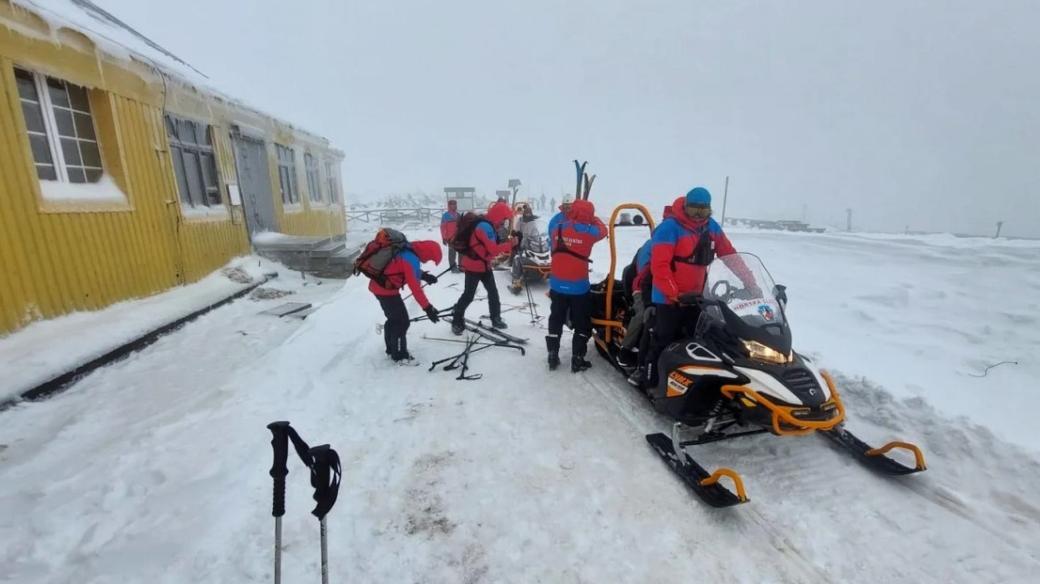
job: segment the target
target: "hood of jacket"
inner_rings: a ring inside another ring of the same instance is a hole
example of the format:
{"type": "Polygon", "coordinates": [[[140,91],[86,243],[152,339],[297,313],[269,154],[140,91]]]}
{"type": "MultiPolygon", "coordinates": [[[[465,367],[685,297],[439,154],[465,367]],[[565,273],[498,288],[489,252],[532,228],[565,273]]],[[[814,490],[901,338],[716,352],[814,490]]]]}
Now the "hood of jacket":
{"type": "Polygon", "coordinates": [[[415,241],[410,243],[410,247],[422,263],[432,262],[436,265],[440,263],[442,259],[442,250],[440,244],[433,241],[425,240],[415,241]]]}

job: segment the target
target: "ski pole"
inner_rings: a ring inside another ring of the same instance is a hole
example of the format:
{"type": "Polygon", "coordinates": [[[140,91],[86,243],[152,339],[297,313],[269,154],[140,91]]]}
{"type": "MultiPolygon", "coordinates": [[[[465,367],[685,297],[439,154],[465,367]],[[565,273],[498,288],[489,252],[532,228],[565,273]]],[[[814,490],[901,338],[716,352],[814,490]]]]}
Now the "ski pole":
{"type": "MultiPolygon", "coordinates": [[[[454,306],[448,308],[440,309],[437,313],[439,317],[444,316],[454,311],[454,306]]],[[[422,315],[411,319],[410,318],[409,322],[418,322],[430,319],[427,315],[422,315]]]]}
{"type": "MultiPolygon", "coordinates": [[[[445,274],[450,271],[450,267],[444,270],[438,274],[435,275],[436,278],[439,278],[445,274]]],[[[404,300],[407,300],[411,298],[414,294],[415,293],[410,293],[409,295],[404,298],[404,300]]],[[[420,286],[420,289],[425,288],[428,284],[424,283],[420,286]]]]}
{"type": "Polygon", "coordinates": [[[326,516],[336,502],[341,478],[341,468],[339,456],[329,445],[327,444],[310,448],[308,452],[312,460],[311,471],[311,483],[315,490],[313,497],[316,502],[316,506],[312,512],[320,521],[321,571],[322,584],[328,584],[328,570],[327,529],[326,516]]]}
{"type": "Polygon", "coordinates": [[[281,557],[282,517],[285,511],[285,478],[288,473],[287,462],[289,421],[277,421],[270,423],[267,427],[272,433],[273,463],[269,473],[273,480],[273,498],[272,513],[275,519],[275,544],[274,567],[274,584],[281,584],[281,557]]]}

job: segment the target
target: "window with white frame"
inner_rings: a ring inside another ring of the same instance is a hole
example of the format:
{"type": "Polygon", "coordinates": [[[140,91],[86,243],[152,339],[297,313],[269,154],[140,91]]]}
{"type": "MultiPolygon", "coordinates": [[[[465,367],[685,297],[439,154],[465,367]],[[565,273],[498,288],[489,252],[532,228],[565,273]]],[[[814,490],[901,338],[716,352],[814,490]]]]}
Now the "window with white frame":
{"type": "Polygon", "coordinates": [[[324,203],[324,198],[321,189],[320,171],[317,159],[310,153],[306,151],[304,158],[308,189],[310,201],[316,203],[324,203]]]}
{"type": "Polygon", "coordinates": [[[212,142],[212,129],[210,125],[166,114],[165,119],[166,128],[169,139],[171,158],[177,182],[179,195],[183,205],[191,208],[218,206],[222,204],[214,150],[212,142]]]}
{"type": "Polygon", "coordinates": [[[275,144],[278,164],[279,182],[283,205],[289,205],[298,204],[300,200],[297,185],[294,151],[290,148],[279,144],[275,144]]]}
{"type": "Polygon", "coordinates": [[[328,189],[329,202],[334,204],[339,202],[338,184],[335,172],[336,166],[332,161],[325,160],[325,173],[328,189]]]}
{"type": "Polygon", "coordinates": [[[97,183],[104,173],[94,122],[86,89],[59,79],[15,67],[15,75],[20,103],[29,137],[34,164],[40,180],[74,183],[97,183]]]}

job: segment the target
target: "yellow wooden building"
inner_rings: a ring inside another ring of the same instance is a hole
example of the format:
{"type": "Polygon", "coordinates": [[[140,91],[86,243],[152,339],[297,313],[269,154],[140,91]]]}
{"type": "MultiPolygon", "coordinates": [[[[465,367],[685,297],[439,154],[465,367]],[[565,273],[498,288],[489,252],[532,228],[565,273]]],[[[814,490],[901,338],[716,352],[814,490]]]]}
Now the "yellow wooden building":
{"type": "Polygon", "coordinates": [[[343,154],[321,138],[266,115],[212,90],[182,61],[85,0],[62,0],[62,6],[79,12],[51,10],[44,1],[0,0],[0,336],[34,321],[78,310],[94,310],[121,300],[149,295],[202,278],[234,257],[250,252],[250,236],[269,231],[295,235],[336,236],[345,233],[340,167],[343,154]]]}

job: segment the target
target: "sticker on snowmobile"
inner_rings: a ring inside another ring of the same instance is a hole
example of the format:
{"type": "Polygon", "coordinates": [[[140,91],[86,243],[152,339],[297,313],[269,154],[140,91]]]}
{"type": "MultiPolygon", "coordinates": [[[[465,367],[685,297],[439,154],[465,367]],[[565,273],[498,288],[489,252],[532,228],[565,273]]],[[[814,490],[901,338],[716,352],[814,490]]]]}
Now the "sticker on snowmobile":
{"type": "Polygon", "coordinates": [[[738,376],[727,370],[719,368],[695,365],[687,365],[678,367],[676,371],[689,376],[697,376],[708,375],[736,379],[738,376]]]}
{"type": "Polygon", "coordinates": [[[758,308],[758,312],[767,322],[771,322],[775,319],[775,314],[772,308],[767,304],[761,304],[758,308]]]}
{"type": "Polygon", "coordinates": [[[771,322],[776,319],[776,314],[779,310],[779,305],[777,301],[773,299],[756,298],[752,300],[735,303],[730,308],[736,315],[743,318],[749,316],[758,317],[771,322]],[[765,315],[768,310],[769,318],[765,315]]]}
{"type": "Polygon", "coordinates": [[[667,397],[675,397],[686,393],[692,380],[678,371],[674,371],[669,374],[667,382],[667,397]]]}

